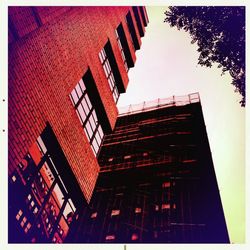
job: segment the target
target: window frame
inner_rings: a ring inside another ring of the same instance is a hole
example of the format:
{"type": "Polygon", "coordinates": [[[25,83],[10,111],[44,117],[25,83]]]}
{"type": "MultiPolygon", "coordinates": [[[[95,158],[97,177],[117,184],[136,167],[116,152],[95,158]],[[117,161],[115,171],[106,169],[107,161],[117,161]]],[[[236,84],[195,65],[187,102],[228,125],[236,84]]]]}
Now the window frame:
{"type": "Polygon", "coordinates": [[[104,134],[103,129],[97,116],[96,110],[95,109],[90,99],[88,94],[86,85],[83,80],[83,78],[81,78],[76,85],[69,95],[72,103],[76,111],[78,117],[90,144],[93,152],[95,156],[97,156],[100,150],[101,145],[104,137],[104,134]]]}
{"type": "Polygon", "coordinates": [[[126,72],[130,71],[129,70],[128,64],[124,49],[122,45],[121,39],[119,35],[119,30],[118,32],[119,25],[116,30],[115,28],[116,41],[117,39],[118,46],[121,53],[121,55],[123,62],[126,72]]]}
{"type": "Polygon", "coordinates": [[[136,33],[135,26],[133,21],[132,16],[130,11],[128,11],[128,13],[126,15],[126,21],[128,28],[129,33],[132,41],[133,47],[135,51],[139,49],[140,49],[139,41],[137,36],[136,33]]]}
{"type": "Polygon", "coordinates": [[[105,74],[105,76],[108,81],[109,85],[113,98],[115,102],[116,103],[117,103],[120,95],[115,78],[113,71],[113,70],[110,63],[109,58],[105,49],[105,47],[103,47],[99,53],[98,55],[102,66],[105,74]]]}

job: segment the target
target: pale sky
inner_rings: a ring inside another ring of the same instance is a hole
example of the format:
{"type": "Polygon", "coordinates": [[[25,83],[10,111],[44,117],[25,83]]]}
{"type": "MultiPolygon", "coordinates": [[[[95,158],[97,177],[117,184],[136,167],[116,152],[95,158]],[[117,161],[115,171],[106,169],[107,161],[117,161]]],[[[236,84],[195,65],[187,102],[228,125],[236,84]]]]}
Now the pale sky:
{"type": "Polygon", "coordinates": [[[229,74],[221,75],[221,70],[215,66],[211,68],[202,67],[197,64],[198,60],[197,44],[190,45],[191,40],[189,34],[183,31],[179,31],[175,28],[171,28],[168,24],[163,22],[165,16],[164,11],[168,8],[159,6],[155,7],[147,7],[149,21],[145,35],[142,39],[142,44],[141,49],[136,52],[137,60],[134,68],[130,69],[129,74],[129,84],[126,93],[121,95],[118,104],[119,107],[156,99],[169,97],[173,95],[184,95],[195,92],[199,92],[212,155],[225,215],[231,243],[244,243],[245,239],[245,205],[244,201],[245,189],[245,109],[240,106],[239,101],[241,98],[238,94],[234,92],[234,87],[230,84],[231,78],[229,74]]]}

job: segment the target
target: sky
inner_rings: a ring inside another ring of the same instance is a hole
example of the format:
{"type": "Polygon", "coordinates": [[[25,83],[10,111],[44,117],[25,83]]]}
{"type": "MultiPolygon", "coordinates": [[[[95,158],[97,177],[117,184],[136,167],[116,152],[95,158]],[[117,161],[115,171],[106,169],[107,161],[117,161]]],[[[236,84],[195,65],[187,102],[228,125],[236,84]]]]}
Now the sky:
{"type": "Polygon", "coordinates": [[[168,24],[163,22],[164,18],[164,11],[168,8],[159,6],[155,7],[151,6],[147,8],[149,20],[145,35],[142,39],[142,44],[141,49],[136,52],[137,61],[134,68],[129,69],[129,84],[126,93],[121,95],[117,107],[121,107],[146,101],[169,97],[175,95],[184,95],[196,92],[200,94],[202,109],[207,131],[219,188],[230,239],[231,243],[245,243],[245,202],[244,198],[245,194],[245,109],[240,106],[239,102],[241,98],[239,94],[234,92],[234,88],[231,84],[231,78],[229,74],[221,75],[221,71],[215,64],[212,68],[202,67],[197,64],[199,55],[197,51],[197,44],[191,44],[191,40],[189,34],[181,30],[179,32],[175,27],[171,28],[168,24]]]}

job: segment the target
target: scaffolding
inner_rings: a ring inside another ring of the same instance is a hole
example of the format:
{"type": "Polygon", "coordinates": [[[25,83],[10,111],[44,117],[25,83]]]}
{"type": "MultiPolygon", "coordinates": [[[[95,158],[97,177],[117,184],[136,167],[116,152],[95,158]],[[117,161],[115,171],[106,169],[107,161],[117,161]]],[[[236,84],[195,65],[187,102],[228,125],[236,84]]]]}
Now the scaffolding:
{"type": "Polygon", "coordinates": [[[119,116],[123,116],[131,114],[134,114],[146,111],[149,111],[161,108],[176,106],[181,106],[188,105],[188,104],[200,102],[200,97],[198,92],[194,93],[192,93],[187,95],[179,96],[173,96],[166,98],[160,98],[150,101],[145,101],[141,103],[137,104],[131,104],[127,106],[123,107],[119,107],[119,116]]]}

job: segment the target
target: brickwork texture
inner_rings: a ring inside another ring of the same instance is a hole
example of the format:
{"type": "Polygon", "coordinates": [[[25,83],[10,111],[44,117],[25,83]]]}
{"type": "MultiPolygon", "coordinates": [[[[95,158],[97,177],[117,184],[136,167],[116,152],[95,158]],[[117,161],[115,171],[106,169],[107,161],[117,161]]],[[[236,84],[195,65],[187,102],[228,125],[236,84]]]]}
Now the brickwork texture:
{"type": "Polygon", "coordinates": [[[122,23],[133,60],[134,62],[136,58],[126,21],[126,14],[130,11],[134,24],[139,42],[141,43],[140,37],[133,12],[131,7],[9,7],[9,52],[8,69],[9,81],[8,86],[9,116],[9,141],[8,145],[9,153],[9,176],[13,172],[30,147],[46,126],[46,122],[49,122],[76,177],[86,200],[90,200],[99,171],[99,166],[95,157],[69,97],[69,95],[78,82],[86,72],[90,68],[111,126],[113,129],[118,113],[117,108],[108,85],[98,54],[109,40],[113,50],[125,89],[128,83],[128,78],[116,39],[115,30],[120,23],[122,23]]]}

